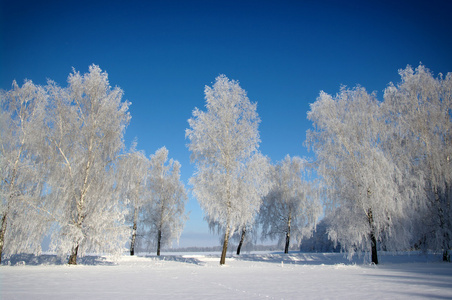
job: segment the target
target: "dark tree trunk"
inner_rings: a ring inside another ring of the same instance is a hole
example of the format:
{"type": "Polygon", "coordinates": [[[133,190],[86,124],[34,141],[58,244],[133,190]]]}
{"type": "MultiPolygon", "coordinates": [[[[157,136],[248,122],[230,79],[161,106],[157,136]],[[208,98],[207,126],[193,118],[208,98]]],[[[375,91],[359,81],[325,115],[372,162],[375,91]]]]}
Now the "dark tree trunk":
{"type": "Polygon", "coordinates": [[[290,239],[290,233],[288,232],[287,231],[286,236],[285,248],[284,252],[286,255],[289,251],[290,239]]]}
{"type": "Polygon", "coordinates": [[[378,264],[377,246],[377,243],[375,235],[372,228],[372,231],[370,235],[371,243],[371,248],[372,263],[377,264],[378,264]]]}
{"type": "Polygon", "coordinates": [[[160,256],[160,252],[161,244],[162,232],[160,228],[158,231],[157,249],[157,256],[160,256]]]}
{"type": "MultiPolygon", "coordinates": [[[[370,208],[367,213],[368,220],[370,228],[370,233],[369,237],[371,241],[371,253],[372,263],[377,264],[378,264],[377,246],[377,242],[375,232],[375,228],[373,222],[373,216],[372,211],[370,208]]],[[[370,193],[368,190],[368,194],[370,193]]]]}
{"type": "MultiPolygon", "coordinates": [[[[447,231],[443,229],[444,234],[444,238],[443,243],[444,244],[443,249],[443,261],[445,261],[450,262],[450,258],[449,251],[448,251],[450,247],[450,237],[448,231],[447,231]]],[[[450,214],[450,204],[451,199],[449,199],[449,186],[447,182],[445,182],[445,186],[444,199],[446,203],[447,214],[450,214]]]]}
{"type": "Polygon", "coordinates": [[[227,227],[224,238],[223,247],[221,256],[220,261],[220,265],[224,265],[225,263],[226,256],[228,244],[229,235],[229,231],[230,231],[229,227],[227,227]]]}
{"type": "Polygon", "coordinates": [[[446,229],[445,230],[446,224],[445,226],[446,223],[444,215],[445,215],[443,207],[443,203],[442,199],[444,199],[444,201],[448,201],[448,186],[446,182],[445,187],[446,185],[443,197],[442,198],[439,191],[437,187],[436,186],[434,187],[435,199],[438,208],[439,226],[443,235],[442,243],[443,253],[443,261],[447,262],[451,259],[450,258],[448,254],[449,244],[449,236],[446,229]]]}
{"type": "Polygon", "coordinates": [[[289,215],[287,227],[286,237],[285,248],[284,252],[286,255],[289,251],[290,241],[291,223],[291,213],[289,213],[289,215]]]}
{"type": "Polygon", "coordinates": [[[237,255],[240,255],[241,250],[245,237],[246,232],[246,228],[243,228],[242,231],[241,237],[237,250],[237,255]]]}
{"type": "Polygon", "coordinates": [[[131,241],[130,250],[130,255],[133,256],[134,256],[135,244],[136,238],[136,234],[137,226],[136,222],[134,222],[133,227],[132,237],[131,241]]]}
{"type": "Polygon", "coordinates": [[[7,225],[7,214],[5,213],[2,218],[2,222],[0,232],[0,265],[1,263],[2,256],[4,245],[4,239],[6,231],[7,225]]]}
{"type": "Polygon", "coordinates": [[[76,265],[77,263],[77,256],[79,245],[78,245],[72,249],[71,254],[69,258],[68,264],[71,265],[76,265]]]}
{"type": "Polygon", "coordinates": [[[136,207],[134,210],[134,213],[133,228],[132,235],[130,249],[130,255],[133,256],[134,256],[135,245],[136,239],[137,223],[137,219],[138,211],[136,207]]]}
{"type": "MultiPolygon", "coordinates": [[[[444,229],[445,228],[441,228],[444,234],[443,235],[443,261],[446,262],[450,262],[449,247],[449,236],[447,232],[446,233],[444,229]]],[[[444,227],[444,225],[442,226],[444,227]]]]}
{"type": "Polygon", "coordinates": [[[450,257],[447,249],[443,251],[443,261],[448,262],[450,262],[450,257]]]}

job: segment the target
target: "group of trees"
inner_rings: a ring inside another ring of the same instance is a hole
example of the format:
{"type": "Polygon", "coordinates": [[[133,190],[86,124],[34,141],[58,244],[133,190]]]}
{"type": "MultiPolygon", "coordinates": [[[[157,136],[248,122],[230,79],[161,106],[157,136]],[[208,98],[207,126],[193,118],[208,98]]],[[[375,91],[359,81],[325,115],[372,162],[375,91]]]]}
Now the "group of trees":
{"type": "Polygon", "coordinates": [[[417,248],[443,251],[443,259],[448,260],[452,234],[452,210],[451,206],[452,184],[452,74],[435,78],[428,69],[421,65],[415,71],[410,67],[400,71],[401,81],[398,85],[391,84],[386,88],[383,101],[379,101],[374,93],[369,93],[361,86],[350,89],[343,87],[335,97],[322,92],[311,107],[307,118],[313,122],[313,129],[307,131],[306,145],[316,153],[315,162],[308,164],[299,158],[287,158],[273,166],[259,152],[258,117],[255,104],[251,103],[236,81],[231,81],[223,75],[219,76],[213,86],[205,89],[207,111],[194,110],[186,134],[190,141],[188,146],[198,169],[191,180],[195,195],[204,211],[210,226],[224,233],[222,254],[220,264],[224,264],[228,240],[233,235],[239,241],[238,254],[247,232],[255,233],[258,226],[263,238],[278,239],[288,252],[291,235],[295,235],[298,241],[304,237],[310,237],[320,215],[325,213],[321,229],[330,241],[320,238],[315,241],[328,243],[327,249],[339,247],[351,257],[357,252],[369,252],[373,263],[378,264],[377,249],[402,250],[417,248]],[[309,176],[306,171],[314,166],[315,176],[309,176]],[[320,199],[324,202],[325,210],[320,207],[320,199]]]}
{"type": "MultiPolygon", "coordinates": [[[[168,151],[164,148],[157,151],[150,161],[140,152],[133,149],[128,153],[124,152],[123,136],[130,117],[128,110],[130,103],[122,100],[122,89],[110,87],[107,74],[97,66],[91,65],[88,73],[83,75],[74,71],[68,78],[68,87],[63,88],[51,81],[44,87],[35,85],[27,80],[21,88],[14,81],[11,91],[1,91],[0,140],[0,213],[1,217],[0,254],[8,255],[24,251],[40,253],[43,237],[51,235],[50,249],[62,255],[69,255],[69,264],[76,264],[77,256],[90,252],[122,253],[125,244],[132,235],[131,250],[133,254],[138,222],[151,234],[157,229],[158,235],[150,239],[159,244],[178,237],[184,220],[182,216],[186,197],[185,190],[180,180],[180,163],[171,161],[166,167],[168,151]]],[[[142,235],[149,239],[149,235],[142,235]]]]}
{"type": "Polygon", "coordinates": [[[130,242],[130,255],[134,255],[137,248],[144,251],[156,248],[156,253],[160,257],[161,248],[166,245],[170,245],[172,241],[179,239],[187,217],[184,211],[187,198],[186,190],[180,179],[180,163],[172,159],[168,160],[169,151],[164,147],[160,148],[148,159],[142,151],[137,151],[135,142],[128,154],[120,156],[118,163],[122,194],[121,199],[125,199],[129,205],[126,215],[126,223],[132,225],[132,230],[130,242]]]}
{"type": "Polygon", "coordinates": [[[448,251],[451,247],[452,225],[451,192],[452,166],[450,160],[452,149],[452,74],[436,78],[421,64],[415,71],[410,67],[400,71],[401,81],[398,85],[391,84],[386,88],[383,101],[377,101],[375,94],[370,94],[361,86],[350,89],[343,87],[335,97],[322,92],[308,113],[308,119],[313,122],[314,128],[308,131],[306,144],[314,150],[317,158],[318,174],[324,182],[326,205],[329,226],[327,230],[330,239],[351,255],[358,251],[370,251],[373,263],[378,264],[377,248],[403,250],[415,248],[442,250],[444,260],[448,260],[448,251]]]}
{"type": "Polygon", "coordinates": [[[256,103],[251,103],[245,92],[235,80],[229,80],[225,75],[220,75],[212,87],[205,87],[206,111],[201,111],[196,108],[193,112],[193,118],[189,119],[190,128],[186,130],[186,137],[191,141],[188,145],[197,169],[190,181],[193,186],[193,192],[205,214],[210,226],[224,233],[220,264],[225,264],[225,260],[229,238],[238,232],[240,238],[238,254],[247,233],[252,232],[257,215],[259,215],[259,223],[264,229],[264,235],[273,238],[284,237],[287,253],[291,232],[305,234],[311,232],[321,212],[318,196],[311,191],[309,182],[302,180],[301,174],[305,165],[300,159],[288,157],[279,164],[272,166],[267,158],[257,150],[260,142],[258,128],[260,120],[256,111],[256,103]]]}
{"type": "MultiPolygon", "coordinates": [[[[238,82],[219,75],[212,87],[205,86],[206,111],[195,109],[186,132],[191,158],[196,165],[196,170],[189,182],[210,226],[223,234],[223,245],[220,264],[224,264],[229,240],[232,236],[239,241],[238,255],[245,239],[253,239],[260,230],[262,238],[278,239],[287,254],[293,236],[299,244],[302,238],[310,237],[320,216],[325,214],[319,230],[329,236],[328,249],[339,246],[351,256],[362,251],[371,253],[372,262],[378,263],[377,248],[395,250],[416,248],[442,250],[444,260],[448,259],[452,233],[452,74],[436,78],[421,64],[415,71],[410,67],[400,71],[401,83],[387,86],[383,102],[360,86],[350,89],[344,87],[334,96],[321,92],[307,114],[314,127],[307,132],[306,144],[316,155],[315,161],[310,163],[298,157],[289,157],[273,165],[259,150],[259,119],[256,102],[252,104],[238,82]]],[[[122,90],[109,87],[107,74],[94,65],[83,76],[75,71],[68,77],[68,88],[62,88],[50,81],[44,88],[27,80],[21,88],[14,81],[12,90],[1,92],[0,139],[0,218],[0,255],[25,251],[39,252],[43,236],[51,235],[50,249],[69,257],[69,263],[75,264],[77,256],[89,252],[122,253],[126,241],[130,241],[130,255],[138,248],[146,250],[156,246],[158,256],[162,246],[179,237],[186,219],[183,207],[188,196],[180,179],[180,164],[172,159],[168,161],[168,151],[164,146],[148,159],[134,144],[128,152],[124,151],[123,135],[130,118],[128,111],[130,103],[122,100],[122,90]]],[[[323,243],[326,239],[321,238],[312,243],[323,243]]]]}

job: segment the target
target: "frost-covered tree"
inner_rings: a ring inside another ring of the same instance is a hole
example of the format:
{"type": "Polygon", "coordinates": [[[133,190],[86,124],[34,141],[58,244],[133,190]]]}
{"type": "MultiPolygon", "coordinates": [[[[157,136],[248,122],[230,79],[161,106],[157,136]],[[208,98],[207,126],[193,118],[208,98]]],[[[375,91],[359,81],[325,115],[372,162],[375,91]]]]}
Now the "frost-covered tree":
{"type": "Polygon", "coordinates": [[[168,162],[168,151],[165,146],[156,151],[156,153],[150,157],[150,172],[149,181],[152,201],[148,202],[145,208],[145,219],[150,231],[145,236],[150,245],[156,246],[158,257],[160,254],[161,248],[174,240],[178,240],[182,232],[187,216],[184,212],[185,210],[185,204],[187,197],[184,185],[180,179],[180,163],[176,160],[170,159],[168,162]]]}
{"type": "MultiPolygon", "coordinates": [[[[352,256],[356,250],[363,251],[371,250],[373,263],[378,264],[377,243],[385,236],[391,236],[395,234],[394,229],[400,220],[406,219],[407,213],[406,207],[409,200],[409,193],[402,193],[400,187],[403,179],[403,175],[388,153],[384,151],[381,144],[386,138],[386,123],[381,114],[380,104],[373,94],[368,94],[362,86],[351,89],[342,87],[340,93],[333,97],[322,91],[308,113],[308,119],[313,122],[314,128],[307,133],[307,142],[314,150],[317,157],[318,173],[324,181],[328,191],[329,207],[332,212],[329,236],[334,242],[339,242],[342,248],[352,256]]],[[[395,247],[404,248],[409,244],[409,235],[401,234],[398,238],[395,247]]]]}
{"type": "MultiPolygon", "coordinates": [[[[270,172],[271,166],[269,159],[265,156],[257,152],[248,162],[242,175],[241,179],[238,183],[239,194],[242,198],[244,202],[251,201],[256,205],[260,205],[262,197],[267,194],[271,186],[270,172]]],[[[236,208],[241,210],[240,214],[243,215],[242,222],[234,232],[231,237],[238,242],[236,254],[239,256],[243,245],[246,243],[252,244],[254,239],[256,239],[257,233],[255,226],[255,218],[259,210],[253,205],[243,205],[243,206],[236,208]]],[[[225,232],[225,228],[222,227],[220,223],[206,218],[208,220],[211,231],[221,234],[225,232]]]]}
{"type": "Polygon", "coordinates": [[[255,234],[256,229],[254,223],[259,209],[255,209],[257,205],[261,206],[262,197],[267,194],[271,186],[270,171],[271,167],[269,159],[257,152],[249,161],[243,174],[242,179],[239,183],[240,194],[244,202],[249,201],[255,204],[253,205],[244,205],[240,207],[242,216],[241,218],[242,222],[237,230],[240,237],[237,249],[236,254],[240,255],[241,248],[246,241],[250,242],[255,234]],[[246,238],[248,234],[250,238],[246,238]]]}
{"type": "Polygon", "coordinates": [[[45,171],[43,167],[44,157],[41,153],[44,145],[43,128],[47,98],[45,88],[35,85],[30,81],[25,81],[21,88],[14,80],[11,91],[1,91],[0,96],[0,217],[0,263],[2,254],[8,255],[24,251],[38,253],[41,249],[41,243],[47,223],[45,216],[38,214],[40,207],[44,187],[45,171]]]}
{"type": "Polygon", "coordinates": [[[117,180],[122,193],[122,199],[127,203],[128,209],[128,214],[125,220],[132,225],[132,235],[130,241],[130,255],[133,256],[136,248],[137,234],[139,234],[139,238],[143,238],[144,216],[144,207],[152,201],[150,188],[148,179],[150,175],[150,161],[145,155],[143,151],[136,150],[136,143],[134,143],[130,149],[129,153],[122,155],[117,164],[118,166],[118,178],[117,180]]]}
{"type": "Polygon", "coordinates": [[[124,211],[119,204],[120,194],[116,186],[115,163],[124,146],[123,135],[130,118],[128,111],[129,101],[122,102],[123,91],[119,88],[111,88],[108,81],[108,75],[95,65],[91,65],[88,73],[82,75],[75,71],[68,76],[68,88],[61,88],[50,81],[48,88],[51,101],[49,112],[51,118],[46,138],[51,152],[50,176],[47,181],[51,191],[49,206],[56,221],[56,225],[52,235],[51,249],[63,255],[70,253],[69,264],[76,264],[77,255],[83,256],[87,251],[96,252],[118,253],[123,251],[126,239],[130,237],[128,228],[124,226],[124,211]]]}
{"type": "Polygon", "coordinates": [[[448,251],[452,246],[452,165],[451,161],[452,153],[452,74],[448,73],[445,77],[434,78],[430,71],[425,66],[421,65],[414,70],[409,66],[405,69],[399,71],[401,82],[396,85],[390,84],[385,91],[384,104],[387,122],[391,128],[392,138],[387,144],[387,149],[395,158],[400,169],[406,169],[410,173],[422,178],[422,182],[415,182],[421,189],[417,194],[412,217],[415,225],[414,231],[415,243],[425,249],[442,250],[444,260],[448,259],[448,251]]]}
{"type": "Polygon", "coordinates": [[[299,241],[306,236],[310,236],[322,211],[320,200],[312,182],[305,180],[306,174],[306,162],[298,157],[291,157],[287,155],[284,160],[273,167],[271,173],[272,186],[268,194],[264,196],[263,203],[259,213],[259,223],[262,227],[262,239],[268,238],[273,239],[277,238],[279,244],[284,244],[284,252],[288,253],[291,240],[292,237],[299,241]]]}
{"type": "Polygon", "coordinates": [[[220,75],[212,87],[205,86],[206,111],[201,111],[196,108],[193,112],[193,118],[188,120],[191,129],[186,129],[186,136],[191,142],[187,145],[192,153],[191,158],[196,164],[196,171],[190,181],[193,186],[193,192],[205,213],[206,219],[217,223],[224,231],[223,248],[220,263],[224,265],[229,237],[235,231],[252,220],[261,203],[260,195],[248,194],[245,200],[243,180],[251,160],[258,152],[259,138],[258,127],[260,120],[256,111],[256,104],[250,102],[245,91],[240,87],[238,82],[228,79],[225,75],[220,75]]]}

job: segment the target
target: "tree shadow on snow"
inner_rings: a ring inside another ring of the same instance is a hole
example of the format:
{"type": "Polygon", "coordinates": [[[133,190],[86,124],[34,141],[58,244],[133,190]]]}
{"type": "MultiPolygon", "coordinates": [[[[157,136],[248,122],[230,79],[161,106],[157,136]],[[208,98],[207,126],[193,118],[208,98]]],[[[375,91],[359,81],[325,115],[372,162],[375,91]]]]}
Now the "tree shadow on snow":
{"type": "MultiPolygon", "coordinates": [[[[272,252],[274,253],[262,254],[246,254],[234,257],[243,261],[266,262],[279,264],[310,265],[335,265],[339,264],[348,265],[370,265],[370,256],[365,254],[360,255],[356,255],[350,260],[342,253],[313,253],[291,252],[287,254],[280,252],[272,252]]],[[[417,252],[409,253],[400,253],[380,252],[379,257],[380,265],[403,264],[417,262],[435,262],[439,260],[438,255],[434,254],[428,254],[428,255],[417,252]]]]}
{"type": "Polygon", "coordinates": [[[310,253],[290,252],[286,254],[282,252],[273,252],[275,253],[263,254],[246,254],[238,256],[234,258],[244,261],[262,262],[279,264],[300,265],[332,265],[339,264],[352,265],[357,263],[356,259],[350,261],[341,254],[337,253],[310,253]]]}
{"type": "Polygon", "coordinates": [[[161,256],[149,255],[144,256],[147,258],[151,258],[155,260],[165,261],[169,261],[185,263],[197,265],[202,266],[206,263],[194,257],[186,257],[178,255],[165,255],[161,256]]]}
{"type": "Polygon", "coordinates": [[[413,267],[399,267],[390,266],[384,270],[394,271],[394,274],[362,274],[379,282],[386,282],[397,285],[409,287],[411,286],[416,287],[416,291],[409,288],[403,289],[391,293],[396,293],[405,298],[420,297],[428,299],[450,299],[450,296],[443,296],[439,295],[434,292],[438,289],[442,291],[446,290],[450,291],[450,295],[452,295],[452,287],[451,283],[452,269],[445,263],[435,263],[431,264],[417,264],[413,267]],[[418,293],[419,287],[425,290],[425,293],[418,293]]]}
{"type": "MultiPolygon", "coordinates": [[[[56,255],[50,254],[46,254],[38,255],[22,253],[23,254],[16,254],[6,258],[2,258],[2,265],[20,266],[21,265],[31,265],[35,266],[44,265],[64,265],[68,263],[68,258],[63,258],[56,255]]],[[[107,261],[105,257],[97,256],[86,256],[77,258],[77,265],[114,265],[114,263],[110,261],[107,261]]]]}

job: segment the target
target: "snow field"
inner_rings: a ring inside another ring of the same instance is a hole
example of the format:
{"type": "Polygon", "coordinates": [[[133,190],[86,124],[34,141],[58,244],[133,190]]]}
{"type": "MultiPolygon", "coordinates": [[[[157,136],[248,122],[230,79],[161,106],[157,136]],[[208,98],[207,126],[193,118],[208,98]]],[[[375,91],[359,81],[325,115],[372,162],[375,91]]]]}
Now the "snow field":
{"type": "Polygon", "coordinates": [[[123,256],[115,261],[108,259],[95,261],[90,265],[26,265],[4,265],[0,267],[0,299],[178,299],[424,299],[445,299],[452,298],[452,264],[442,263],[439,255],[381,255],[381,264],[377,266],[362,263],[362,261],[349,262],[340,254],[314,254],[292,253],[286,255],[278,253],[255,253],[234,257],[228,257],[224,266],[219,266],[219,254],[212,255],[190,254],[166,255],[160,258],[153,256],[123,256]]]}

